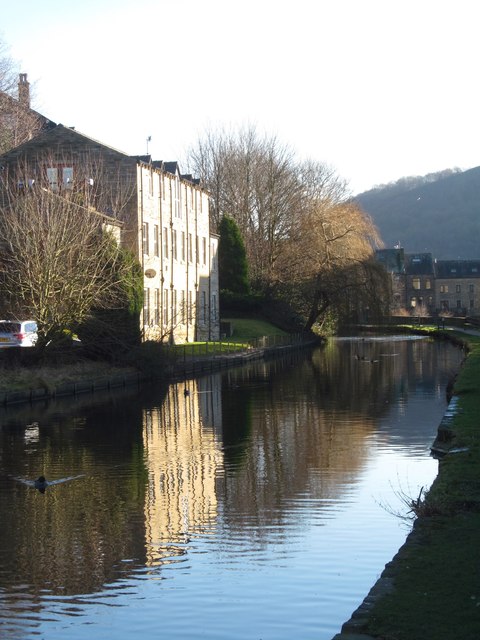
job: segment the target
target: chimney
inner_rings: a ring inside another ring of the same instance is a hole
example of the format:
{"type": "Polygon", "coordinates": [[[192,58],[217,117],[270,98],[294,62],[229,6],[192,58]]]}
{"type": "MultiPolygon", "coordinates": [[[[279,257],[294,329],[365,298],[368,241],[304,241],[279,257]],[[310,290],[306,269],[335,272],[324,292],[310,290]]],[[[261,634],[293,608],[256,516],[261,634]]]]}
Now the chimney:
{"type": "Polygon", "coordinates": [[[18,94],[18,99],[20,104],[26,108],[30,108],[30,96],[29,83],[27,80],[27,73],[19,73],[18,94]]]}

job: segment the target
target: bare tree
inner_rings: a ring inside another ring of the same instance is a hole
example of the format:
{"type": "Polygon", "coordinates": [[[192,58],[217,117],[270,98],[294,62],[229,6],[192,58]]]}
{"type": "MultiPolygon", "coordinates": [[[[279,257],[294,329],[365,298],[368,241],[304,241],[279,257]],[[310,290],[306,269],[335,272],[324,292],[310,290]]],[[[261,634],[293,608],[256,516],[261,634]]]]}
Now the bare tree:
{"type": "Polygon", "coordinates": [[[2,246],[0,262],[0,302],[2,315],[28,315],[39,323],[39,347],[62,340],[65,328],[75,329],[94,309],[113,308],[122,303],[122,285],[125,275],[118,247],[107,227],[110,221],[95,209],[76,202],[75,194],[81,201],[82,193],[70,191],[67,197],[37,184],[12,187],[8,192],[7,203],[0,212],[0,235],[2,246]]]}
{"type": "Polygon", "coordinates": [[[248,127],[235,132],[210,132],[190,151],[189,162],[193,170],[200,178],[212,195],[212,219],[217,229],[223,214],[232,217],[238,224],[245,242],[250,269],[251,281],[259,288],[269,288],[282,241],[289,235],[289,229],[302,200],[302,186],[298,179],[297,166],[293,152],[274,137],[260,136],[254,127],[248,127]]]}

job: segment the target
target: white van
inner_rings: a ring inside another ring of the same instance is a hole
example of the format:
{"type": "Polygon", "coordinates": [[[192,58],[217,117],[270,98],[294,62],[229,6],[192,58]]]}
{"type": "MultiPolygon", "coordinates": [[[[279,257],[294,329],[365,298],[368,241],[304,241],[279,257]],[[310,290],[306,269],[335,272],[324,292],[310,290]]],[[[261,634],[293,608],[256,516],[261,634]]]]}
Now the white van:
{"type": "Polygon", "coordinates": [[[0,320],[0,348],[17,346],[22,347],[29,347],[34,346],[37,340],[37,323],[31,320],[23,321],[12,321],[0,320]]]}

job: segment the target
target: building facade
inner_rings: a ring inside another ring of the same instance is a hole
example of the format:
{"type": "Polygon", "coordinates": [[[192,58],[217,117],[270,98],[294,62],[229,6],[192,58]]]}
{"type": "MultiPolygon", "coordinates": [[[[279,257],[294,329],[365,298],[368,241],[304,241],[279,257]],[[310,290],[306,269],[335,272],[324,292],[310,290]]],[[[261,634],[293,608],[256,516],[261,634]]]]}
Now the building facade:
{"type": "Polygon", "coordinates": [[[137,167],[137,182],[139,194],[139,222],[141,229],[137,236],[137,251],[145,276],[143,318],[144,331],[147,338],[182,342],[212,340],[219,340],[218,275],[218,237],[209,232],[209,196],[191,176],[181,176],[177,162],[156,162],[152,163],[138,162],[137,167]]]}
{"type": "Polygon", "coordinates": [[[435,265],[436,269],[435,287],[437,306],[440,312],[449,312],[463,316],[480,314],[480,261],[468,260],[442,261],[438,260],[435,265]]]}
{"type": "Polygon", "coordinates": [[[131,250],[141,264],[144,276],[144,300],[141,322],[144,338],[175,343],[198,340],[219,339],[218,238],[209,231],[209,195],[192,176],[181,175],[177,162],[152,162],[150,157],[130,156],[88,137],[72,128],[57,125],[44,131],[32,139],[0,156],[0,200],[4,205],[6,189],[46,188],[65,197],[80,197],[83,206],[91,208],[121,223],[121,245],[131,250]]]}
{"type": "Polygon", "coordinates": [[[377,259],[392,277],[392,299],[391,310],[392,316],[401,311],[416,315],[435,315],[448,313],[460,316],[480,316],[480,260],[435,260],[431,253],[405,254],[402,248],[377,250],[376,255],[377,259]]]}

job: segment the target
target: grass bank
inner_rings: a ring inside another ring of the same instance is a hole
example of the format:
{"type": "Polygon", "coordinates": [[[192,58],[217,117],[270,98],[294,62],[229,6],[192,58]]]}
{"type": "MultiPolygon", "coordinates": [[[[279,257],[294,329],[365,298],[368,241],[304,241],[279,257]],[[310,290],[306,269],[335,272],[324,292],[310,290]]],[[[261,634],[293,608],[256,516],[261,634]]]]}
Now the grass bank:
{"type": "MultiPolygon", "coordinates": [[[[451,451],[439,461],[439,475],[423,500],[411,506],[419,513],[414,528],[407,541],[384,573],[392,585],[387,594],[374,599],[365,622],[356,632],[384,640],[478,640],[480,636],[480,370],[480,338],[454,332],[452,337],[467,342],[469,354],[455,382],[454,389],[458,409],[442,437],[442,445],[451,451]]],[[[344,638],[348,638],[348,622],[344,630],[344,638]]]]}
{"type": "Polygon", "coordinates": [[[175,345],[164,350],[158,348],[158,343],[144,343],[135,355],[124,359],[129,362],[129,366],[115,366],[108,362],[86,360],[79,355],[78,361],[67,364],[48,364],[48,360],[37,365],[21,366],[8,365],[6,359],[0,358],[0,391],[19,391],[40,388],[52,389],[66,383],[110,377],[127,374],[139,370],[146,370],[146,375],[155,370],[160,370],[165,363],[165,358],[202,357],[240,351],[249,347],[248,341],[265,336],[286,335],[283,331],[266,321],[260,319],[234,318],[229,320],[233,327],[233,334],[231,338],[215,343],[188,343],[186,350],[184,345],[175,345]]]}

